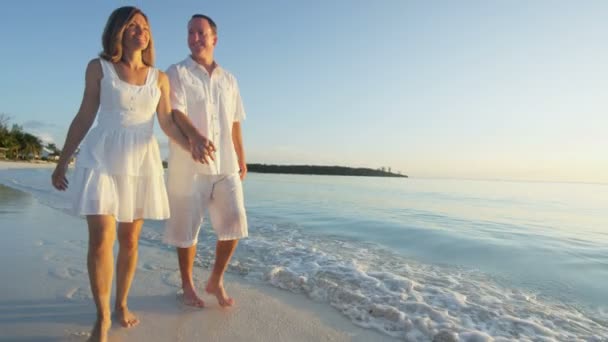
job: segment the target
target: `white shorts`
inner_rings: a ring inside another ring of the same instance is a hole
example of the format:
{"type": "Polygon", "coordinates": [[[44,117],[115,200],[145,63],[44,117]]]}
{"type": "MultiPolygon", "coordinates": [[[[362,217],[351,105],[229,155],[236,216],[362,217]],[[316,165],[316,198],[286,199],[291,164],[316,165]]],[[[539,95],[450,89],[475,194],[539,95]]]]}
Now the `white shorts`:
{"type": "Polygon", "coordinates": [[[209,175],[177,171],[169,169],[167,186],[171,217],[166,222],[165,231],[163,241],[168,244],[178,247],[185,248],[195,245],[198,241],[198,236],[206,211],[208,211],[212,226],[219,240],[235,240],[248,236],[248,228],[243,196],[242,183],[238,174],[226,175],[209,175]]]}

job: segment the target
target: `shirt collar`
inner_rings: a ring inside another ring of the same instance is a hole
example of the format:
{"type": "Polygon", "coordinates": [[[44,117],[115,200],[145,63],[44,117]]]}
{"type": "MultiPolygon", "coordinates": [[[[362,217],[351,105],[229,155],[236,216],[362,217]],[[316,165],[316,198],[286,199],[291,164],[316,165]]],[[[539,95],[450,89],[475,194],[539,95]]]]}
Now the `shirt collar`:
{"type": "MultiPolygon", "coordinates": [[[[199,68],[203,71],[208,74],[207,70],[202,66],[195,61],[194,61],[190,55],[189,54],[185,61],[187,67],[192,70],[199,68]]],[[[216,62],[215,61],[216,67],[213,72],[214,75],[223,73],[223,68],[216,62]]]]}

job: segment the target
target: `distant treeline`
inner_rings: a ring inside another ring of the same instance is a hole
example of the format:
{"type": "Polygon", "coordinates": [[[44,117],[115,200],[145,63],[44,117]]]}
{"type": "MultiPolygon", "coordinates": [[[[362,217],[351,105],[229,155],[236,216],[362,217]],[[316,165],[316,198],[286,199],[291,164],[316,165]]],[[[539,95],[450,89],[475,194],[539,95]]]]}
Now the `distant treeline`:
{"type": "Polygon", "coordinates": [[[356,168],[337,166],[326,166],[304,165],[282,165],[260,164],[247,164],[248,172],[267,173],[294,174],[321,175],[361,176],[388,177],[400,177],[407,178],[407,175],[400,174],[382,170],[378,170],[367,168],[356,168]]]}
{"type": "MultiPolygon", "coordinates": [[[[406,178],[409,176],[382,170],[383,169],[378,170],[367,168],[355,168],[336,166],[325,166],[303,165],[283,165],[261,164],[247,164],[248,172],[261,173],[292,174],[317,175],[329,175],[352,176],[394,177],[406,178]]],[[[164,168],[168,168],[167,161],[163,161],[164,168]]]]}

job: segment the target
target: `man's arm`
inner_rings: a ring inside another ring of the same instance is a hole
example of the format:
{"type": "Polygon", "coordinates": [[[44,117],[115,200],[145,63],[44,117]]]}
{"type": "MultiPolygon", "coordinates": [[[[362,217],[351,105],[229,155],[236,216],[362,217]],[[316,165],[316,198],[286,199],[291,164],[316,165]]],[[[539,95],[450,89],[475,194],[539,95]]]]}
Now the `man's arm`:
{"type": "Polygon", "coordinates": [[[240,179],[243,181],[247,173],[247,166],[246,162],[244,149],[242,136],[242,132],[240,122],[234,122],[232,129],[232,139],[235,151],[237,155],[239,168],[240,168],[240,179]]]}
{"type": "Polygon", "coordinates": [[[247,167],[245,155],[242,135],[242,131],[240,122],[246,118],[246,115],[242,101],[238,84],[235,78],[233,78],[234,94],[233,100],[234,102],[234,108],[232,132],[232,139],[234,148],[237,155],[239,168],[240,168],[240,177],[243,181],[247,173],[247,167]]]}

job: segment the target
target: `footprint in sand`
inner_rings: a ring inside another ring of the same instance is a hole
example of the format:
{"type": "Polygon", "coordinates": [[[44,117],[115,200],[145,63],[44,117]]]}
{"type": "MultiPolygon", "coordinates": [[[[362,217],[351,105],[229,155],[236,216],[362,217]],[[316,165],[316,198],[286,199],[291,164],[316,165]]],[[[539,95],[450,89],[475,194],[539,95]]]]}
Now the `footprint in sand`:
{"type": "Polygon", "coordinates": [[[85,273],[84,271],[79,269],[73,268],[69,267],[71,268],[67,268],[67,270],[68,274],[72,277],[75,277],[81,275],[85,273]]]}
{"type": "Polygon", "coordinates": [[[48,271],[50,276],[61,280],[65,280],[71,278],[71,277],[67,269],[65,268],[58,268],[54,269],[51,269],[48,271]]]}
{"type": "Polygon", "coordinates": [[[173,272],[167,272],[162,275],[162,279],[164,283],[170,286],[179,287],[181,288],[181,278],[179,272],[175,271],[171,271],[173,272]]]}
{"type": "Polygon", "coordinates": [[[142,269],[146,270],[155,271],[160,269],[160,266],[156,264],[150,263],[145,263],[142,267],[142,269]]]}
{"type": "Polygon", "coordinates": [[[82,287],[76,287],[69,289],[65,294],[65,299],[70,300],[80,300],[87,299],[91,298],[91,295],[90,290],[81,288],[82,287]]]}
{"type": "Polygon", "coordinates": [[[49,271],[49,275],[58,279],[63,280],[71,279],[71,278],[75,277],[84,273],[84,271],[69,267],[67,268],[58,268],[50,269],[49,271]]]}
{"type": "Polygon", "coordinates": [[[84,240],[66,240],[63,242],[70,244],[74,246],[85,248],[88,246],[88,242],[84,240]]]}
{"type": "Polygon", "coordinates": [[[91,337],[91,333],[86,331],[65,331],[68,336],[68,341],[82,341],[87,340],[91,337]]]}

